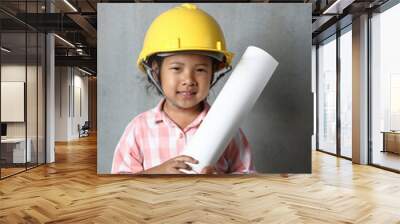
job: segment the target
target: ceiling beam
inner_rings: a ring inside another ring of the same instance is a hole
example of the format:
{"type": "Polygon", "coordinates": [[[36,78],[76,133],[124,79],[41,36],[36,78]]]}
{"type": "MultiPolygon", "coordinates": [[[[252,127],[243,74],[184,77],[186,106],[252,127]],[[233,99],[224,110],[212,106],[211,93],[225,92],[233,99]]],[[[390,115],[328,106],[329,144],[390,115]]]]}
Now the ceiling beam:
{"type": "Polygon", "coordinates": [[[97,66],[96,58],[89,56],[55,56],[55,65],[58,66],[82,66],[90,68],[95,71],[97,66]]]}
{"type": "Polygon", "coordinates": [[[91,38],[87,38],[87,41],[90,41],[91,46],[96,46],[97,38],[97,30],[90,24],[86,18],[79,14],[72,13],[74,14],[68,14],[67,16],[83,29],[84,32],[91,38]]]}

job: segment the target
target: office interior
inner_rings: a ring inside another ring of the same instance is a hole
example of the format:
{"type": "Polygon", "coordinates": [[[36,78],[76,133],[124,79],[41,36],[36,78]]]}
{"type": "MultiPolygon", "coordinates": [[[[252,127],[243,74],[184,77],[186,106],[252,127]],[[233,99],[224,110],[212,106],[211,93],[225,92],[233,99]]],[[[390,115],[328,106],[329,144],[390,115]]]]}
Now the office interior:
{"type": "MultiPolygon", "coordinates": [[[[0,38],[1,54],[0,59],[1,103],[0,186],[5,186],[14,179],[23,177],[27,180],[35,170],[56,168],[59,156],[64,159],[81,151],[79,144],[96,141],[97,122],[96,51],[97,3],[158,3],[166,1],[60,0],[1,0],[0,5],[0,38]],[[70,147],[64,151],[69,144],[77,147],[70,147]]],[[[368,173],[396,175],[400,172],[400,65],[398,61],[400,49],[400,31],[398,27],[400,20],[400,0],[300,0],[286,1],[282,0],[226,1],[206,1],[209,2],[231,2],[241,4],[257,3],[286,4],[310,4],[312,8],[312,34],[310,38],[312,45],[312,87],[310,91],[314,98],[314,133],[311,137],[313,157],[328,156],[336,161],[328,164],[324,169],[335,170],[340,163],[347,161],[351,163],[347,168],[353,172],[361,166],[367,167],[368,173]]],[[[95,150],[88,159],[95,161],[95,150]]],[[[395,218],[389,220],[396,221],[399,216],[392,214],[395,218]]],[[[76,165],[71,161],[71,168],[76,165]]]]}

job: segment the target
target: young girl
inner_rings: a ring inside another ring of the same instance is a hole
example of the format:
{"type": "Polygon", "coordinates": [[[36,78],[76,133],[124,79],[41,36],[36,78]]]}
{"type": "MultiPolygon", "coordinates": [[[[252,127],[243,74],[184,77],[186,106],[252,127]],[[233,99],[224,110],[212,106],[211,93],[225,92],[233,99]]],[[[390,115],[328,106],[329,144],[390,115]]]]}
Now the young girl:
{"type": "MultiPolygon", "coordinates": [[[[138,115],[128,124],[115,150],[111,173],[160,174],[180,174],[184,170],[191,170],[190,164],[198,163],[197,159],[180,154],[201,124],[210,107],[206,100],[210,89],[222,76],[229,71],[233,55],[226,50],[224,36],[217,22],[209,15],[192,4],[184,4],[167,11],[156,18],[147,31],[142,50],[137,62],[138,68],[146,74],[148,79],[164,97],[155,108],[138,115]]],[[[214,166],[205,167],[201,173],[209,174],[214,173],[251,173],[255,172],[249,144],[242,130],[240,129],[231,141],[222,155],[214,166]]]]}

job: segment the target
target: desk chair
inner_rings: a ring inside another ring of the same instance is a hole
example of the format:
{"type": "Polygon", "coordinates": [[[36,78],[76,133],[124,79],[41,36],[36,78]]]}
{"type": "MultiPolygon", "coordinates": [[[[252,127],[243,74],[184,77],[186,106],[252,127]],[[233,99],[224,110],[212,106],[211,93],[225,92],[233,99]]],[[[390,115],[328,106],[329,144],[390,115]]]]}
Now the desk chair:
{"type": "Polygon", "coordinates": [[[78,125],[79,138],[82,137],[86,137],[90,134],[88,132],[90,128],[89,121],[85,121],[84,125],[81,128],[79,124],[78,125]]]}

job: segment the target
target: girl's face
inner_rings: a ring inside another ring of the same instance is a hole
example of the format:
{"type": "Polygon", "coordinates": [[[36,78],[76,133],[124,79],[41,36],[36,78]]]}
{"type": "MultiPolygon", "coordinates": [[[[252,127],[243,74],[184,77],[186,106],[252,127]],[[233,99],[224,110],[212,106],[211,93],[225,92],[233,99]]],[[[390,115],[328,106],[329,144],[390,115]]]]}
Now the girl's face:
{"type": "Polygon", "coordinates": [[[168,102],[177,108],[182,109],[197,109],[198,104],[202,102],[208,95],[211,82],[213,69],[212,68],[212,60],[207,56],[191,54],[178,54],[165,57],[162,63],[160,74],[161,82],[161,86],[168,102]]]}

